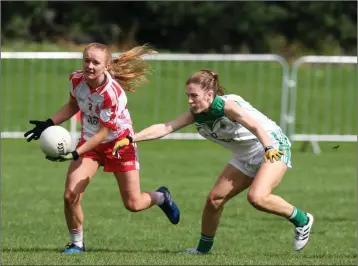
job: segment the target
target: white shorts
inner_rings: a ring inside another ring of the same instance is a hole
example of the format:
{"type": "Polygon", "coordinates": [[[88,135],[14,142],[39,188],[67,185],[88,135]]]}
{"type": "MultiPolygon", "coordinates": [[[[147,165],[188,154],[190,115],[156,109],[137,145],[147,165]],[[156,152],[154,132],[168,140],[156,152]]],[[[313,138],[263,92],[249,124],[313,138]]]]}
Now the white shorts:
{"type": "MultiPolygon", "coordinates": [[[[248,140],[247,145],[243,145],[243,151],[232,153],[232,158],[229,163],[236,168],[249,177],[254,178],[256,175],[261,165],[264,161],[264,148],[260,142],[256,139],[254,140],[248,140]]],[[[288,168],[292,168],[291,163],[291,149],[290,151],[291,144],[289,140],[285,134],[281,130],[277,130],[269,133],[272,142],[272,146],[277,149],[285,153],[279,160],[284,162],[288,167],[288,168]]]]}

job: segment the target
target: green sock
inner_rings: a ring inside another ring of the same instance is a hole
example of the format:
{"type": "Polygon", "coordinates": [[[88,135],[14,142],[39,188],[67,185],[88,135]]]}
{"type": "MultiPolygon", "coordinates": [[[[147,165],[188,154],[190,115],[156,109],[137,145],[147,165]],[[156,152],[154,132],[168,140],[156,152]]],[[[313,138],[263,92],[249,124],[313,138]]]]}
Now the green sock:
{"type": "Polygon", "coordinates": [[[202,253],[208,253],[211,249],[213,245],[214,241],[214,236],[206,236],[202,234],[201,233],[201,237],[198,245],[197,250],[202,253]]]}
{"type": "Polygon", "coordinates": [[[308,222],[308,218],[305,212],[304,212],[298,208],[294,207],[294,209],[289,219],[296,227],[301,227],[307,224],[308,222]]]}

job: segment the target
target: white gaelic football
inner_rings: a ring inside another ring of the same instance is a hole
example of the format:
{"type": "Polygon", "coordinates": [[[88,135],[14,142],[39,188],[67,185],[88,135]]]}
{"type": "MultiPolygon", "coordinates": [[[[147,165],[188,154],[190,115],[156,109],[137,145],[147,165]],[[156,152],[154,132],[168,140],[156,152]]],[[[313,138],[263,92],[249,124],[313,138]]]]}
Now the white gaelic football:
{"type": "Polygon", "coordinates": [[[49,127],[43,131],[40,137],[40,147],[43,152],[48,156],[56,158],[67,153],[73,151],[71,150],[72,146],[72,141],[70,133],[64,128],[60,126],[53,126],[49,127]]]}

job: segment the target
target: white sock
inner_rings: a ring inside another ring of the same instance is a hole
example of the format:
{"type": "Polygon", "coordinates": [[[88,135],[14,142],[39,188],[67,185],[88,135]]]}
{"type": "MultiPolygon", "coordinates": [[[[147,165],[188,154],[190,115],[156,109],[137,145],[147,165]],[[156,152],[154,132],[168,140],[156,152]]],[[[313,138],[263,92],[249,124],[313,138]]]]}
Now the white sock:
{"type": "Polygon", "coordinates": [[[83,233],[82,226],[76,229],[71,229],[70,232],[71,242],[77,246],[81,248],[83,247],[83,233]]]}
{"type": "Polygon", "coordinates": [[[165,197],[163,193],[159,192],[151,192],[150,194],[155,201],[157,205],[162,205],[164,203],[165,197]]]}

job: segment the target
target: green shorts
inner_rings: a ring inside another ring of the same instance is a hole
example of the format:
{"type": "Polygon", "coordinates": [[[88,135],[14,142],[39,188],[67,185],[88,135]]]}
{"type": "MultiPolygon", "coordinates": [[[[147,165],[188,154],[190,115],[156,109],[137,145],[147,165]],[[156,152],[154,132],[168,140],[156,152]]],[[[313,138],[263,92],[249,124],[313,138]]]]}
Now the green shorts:
{"type": "MultiPolygon", "coordinates": [[[[232,157],[229,163],[249,177],[254,178],[258,171],[264,161],[264,148],[261,143],[257,140],[250,140],[247,146],[241,150],[237,152],[233,152],[232,157]]],[[[284,153],[279,160],[284,162],[288,168],[292,168],[291,163],[291,144],[289,140],[285,134],[280,129],[270,132],[268,132],[271,140],[272,146],[276,149],[278,149],[284,153]]]]}
{"type": "Polygon", "coordinates": [[[275,148],[278,149],[284,153],[284,154],[280,159],[280,161],[282,161],[290,168],[292,168],[291,161],[291,144],[289,140],[285,134],[280,130],[276,131],[274,131],[270,133],[270,137],[271,137],[273,143],[272,143],[275,148]]]}

